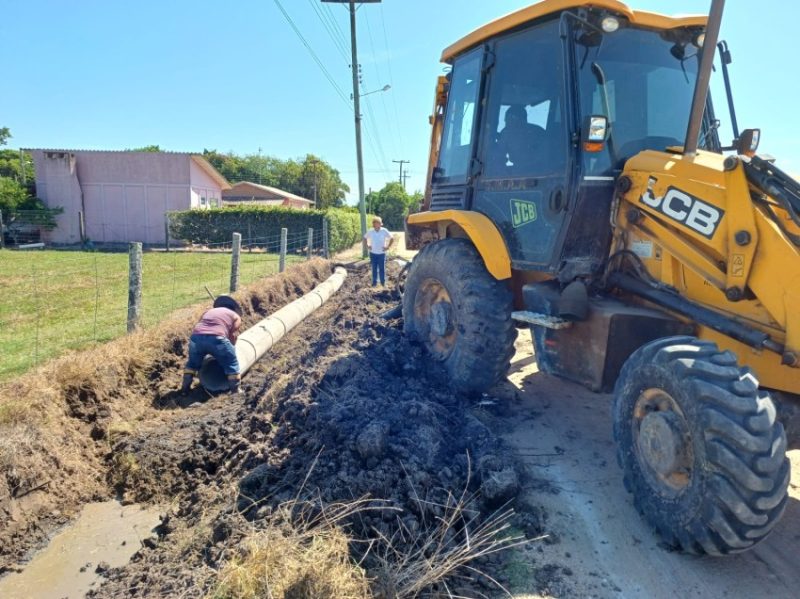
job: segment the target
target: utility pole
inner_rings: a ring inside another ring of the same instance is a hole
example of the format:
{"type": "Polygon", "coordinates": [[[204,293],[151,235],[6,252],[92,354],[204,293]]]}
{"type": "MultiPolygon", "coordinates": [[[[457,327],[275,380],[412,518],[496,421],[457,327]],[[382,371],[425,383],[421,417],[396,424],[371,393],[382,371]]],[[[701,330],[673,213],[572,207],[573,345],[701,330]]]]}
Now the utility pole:
{"type": "Polygon", "coordinates": [[[308,156],[307,161],[311,163],[311,167],[313,171],[314,178],[313,189],[313,199],[314,203],[313,207],[316,209],[318,206],[318,172],[317,165],[319,164],[319,160],[312,156],[308,156]]]}
{"type": "Polygon", "coordinates": [[[409,177],[407,169],[403,172],[402,177],[402,183],[404,191],[406,190],[406,182],[409,177]]]}
{"type": "MultiPolygon", "coordinates": [[[[364,176],[361,131],[360,97],[359,88],[359,68],[357,52],[356,25],[356,0],[320,0],[324,2],[349,4],[351,37],[352,71],[353,91],[357,161],[359,196],[359,206],[361,226],[362,239],[367,230],[364,185],[364,176]]],[[[382,0],[360,0],[358,4],[378,3],[382,0]]],[[[364,244],[361,257],[367,258],[367,250],[364,244]]]]}
{"type": "Polygon", "coordinates": [[[404,184],[403,165],[408,163],[409,165],[411,161],[405,160],[392,160],[393,163],[397,163],[400,165],[399,180],[400,184],[404,184]]]}

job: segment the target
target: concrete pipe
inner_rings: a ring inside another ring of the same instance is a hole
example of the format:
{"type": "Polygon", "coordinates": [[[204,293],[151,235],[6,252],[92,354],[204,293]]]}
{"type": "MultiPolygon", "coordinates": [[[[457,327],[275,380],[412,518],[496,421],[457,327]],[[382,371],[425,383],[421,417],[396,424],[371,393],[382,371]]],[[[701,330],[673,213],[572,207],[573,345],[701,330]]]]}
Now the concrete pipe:
{"type": "MultiPolygon", "coordinates": [[[[238,338],[235,348],[242,376],[276,343],[287,333],[327,301],[334,293],[340,289],[347,275],[345,268],[337,267],[329,278],[304,296],[290,303],[242,333],[238,338]]],[[[228,390],[228,381],[223,371],[213,358],[207,357],[199,373],[201,385],[211,393],[228,390]]]]}

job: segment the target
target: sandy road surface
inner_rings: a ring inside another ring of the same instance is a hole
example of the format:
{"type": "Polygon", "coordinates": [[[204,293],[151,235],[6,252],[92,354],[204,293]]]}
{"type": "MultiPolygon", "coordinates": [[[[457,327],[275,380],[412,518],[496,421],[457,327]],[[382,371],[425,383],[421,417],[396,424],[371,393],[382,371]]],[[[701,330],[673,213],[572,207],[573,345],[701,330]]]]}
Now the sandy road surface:
{"type": "MultiPolygon", "coordinates": [[[[790,489],[791,498],[783,519],[770,537],[751,551],[726,558],[701,558],[669,552],[658,545],[658,541],[637,513],[622,483],[622,474],[617,465],[611,430],[611,396],[592,393],[577,385],[538,372],[528,331],[521,332],[509,379],[520,392],[521,401],[496,423],[507,428],[504,437],[526,467],[525,499],[531,503],[541,505],[548,513],[547,527],[557,541],[532,549],[537,568],[530,573],[540,577],[538,584],[531,582],[527,593],[524,584],[516,585],[518,599],[544,596],[567,597],[628,597],[657,598],[712,597],[781,598],[800,597],[800,451],[790,452],[793,473],[790,489]],[[547,579],[543,587],[541,577],[544,570],[547,579]]],[[[526,577],[525,556],[520,555],[520,579],[526,577]]]]}

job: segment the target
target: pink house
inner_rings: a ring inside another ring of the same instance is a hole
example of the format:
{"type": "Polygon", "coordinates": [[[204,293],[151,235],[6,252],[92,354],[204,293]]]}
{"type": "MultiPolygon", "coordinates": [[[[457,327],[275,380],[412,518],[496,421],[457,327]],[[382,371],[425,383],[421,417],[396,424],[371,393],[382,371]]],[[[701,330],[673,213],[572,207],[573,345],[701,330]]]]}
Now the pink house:
{"type": "Polygon", "coordinates": [[[168,211],[222,206],[222,191],[230,188],[229,182],[199,154],[169,152],[95,151],[43,149],[31,149],[36,173],[36,194],[51,208],[60,207],[65,210],[58,218],[58,227],[44,236],[48,243],[69,244],[81,242],[79,213],[83,212],[86,238],[96,242],[118,242],[139,241],[149,244],[163,244],[165,240],[165,218],[168,211]]]}
{"type": "Polygon", "coordinates": [[[224,204],[229,205],[251,204],[265,206],[279,206],[305,210],[312,208],[314,203],[313,201],[280,189],[250,182],[235,183],[230,189],[222,191],[222,197],[224,204]]]}

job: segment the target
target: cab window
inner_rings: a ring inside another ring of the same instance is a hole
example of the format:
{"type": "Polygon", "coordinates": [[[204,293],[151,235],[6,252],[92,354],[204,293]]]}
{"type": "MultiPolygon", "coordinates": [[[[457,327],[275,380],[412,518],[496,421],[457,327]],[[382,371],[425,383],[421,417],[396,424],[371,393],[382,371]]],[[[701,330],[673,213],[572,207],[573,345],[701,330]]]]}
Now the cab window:
{"type": "Polygon", "coordinates": [[[451,76],[451,81],[445,117],[445,122],[438,165],[437,180],[453,183],[466,180],[471,160],[474,130],[480,84],[482,49],[477,49],[456,60],[451,76]]]}

